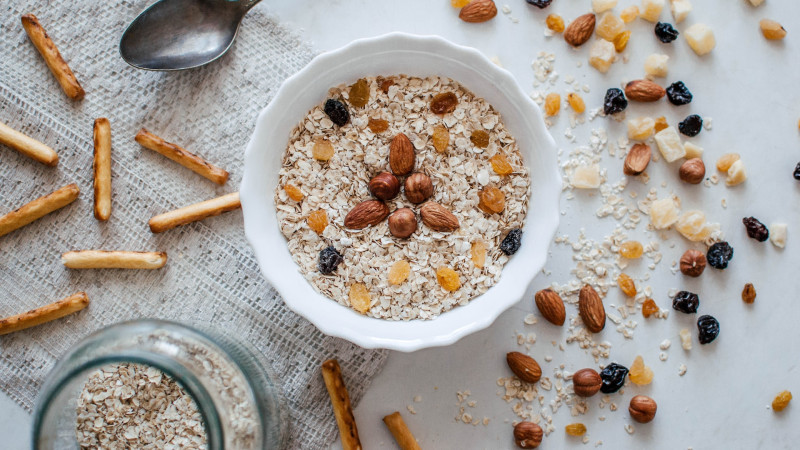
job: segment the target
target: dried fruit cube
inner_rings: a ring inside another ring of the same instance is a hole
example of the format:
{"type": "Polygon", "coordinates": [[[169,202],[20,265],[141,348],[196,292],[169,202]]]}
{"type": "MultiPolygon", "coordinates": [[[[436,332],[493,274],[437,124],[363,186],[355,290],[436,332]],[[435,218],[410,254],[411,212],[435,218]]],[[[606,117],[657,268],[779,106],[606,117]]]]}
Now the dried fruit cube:
{"type": "Polygon", "coordinates": [[[689,0],[670,0],[670,6],[672,15],[676,23],[681,23],[688,15],[692,10],[692,6],[689,0]]]}
{"type": "Polygon", "coordinates": [[[485,264],[487,249],[486,245],[484,241],[479,239],[472,243],[471,250],[471,259],[476,268],[483,268],[485,264]]]}
{"type": "Polygon", "coordinates": [[[616,52],[620,53],[625,50],[629,41],[631,34],[631,30],[625,30],[614,37],[613,42],[616,52]]]}
{"type": "Polygon", "coordinates": [[[476,147],[481,148],[486,148],[489,144],[489,135],[486,131],[478,129],[480,130],[474,130],[470,136],[470,140],[476,147]]]}
{"type": "Polygon", "coordinates": [[[585,110],[585,102],[579,94],[575,93],[569,93],[567,96],[567,100],[570,106],[576,114],[582,114],[585,110]]]}
{"type": "Polygon", "coordinates": [[[694,50],[696,54],[701,56],[710,52],[716,46],[715,38],[713,32],[709,26],[701,23],[699,23],[691,26],[684,31],[684,35],[690,47],[694,50]]]}
{"type": "Polygon", "coordinates": [[[676,222],[679,216],[679,210],[672,198],[667,198],[659,200],[652,201],[649,212],[651,224],[657,229],[663,229],[667,228],[676,222]]]}
{"type": "Polygon", "coordinates": [[[334,148],[330,141],[323,139],[317,139],[314,143],[312,149],[312,157],[320,161],[329,161],[333,157],[334,153],[334,148]]]}
{"type": "Polygon", "coordinates": [[[443,266],[437,270],[436,274],[438,283],[446,290],[450,292],[458,290],[461,286],[461,282],[458,273],[453,270],[453,269],[443,266]]]}
{"type": "Polygon", "coordinates": [[[664,6],[666,0],[642,0],[642,7],[640,17],[645,20],[652,22],[657,22],[660,16],[664,6]]]}
{"type": "Polygon", "coordinates": [[[660,309],[652,298],[647,298],[642,305],[642,314],[645,318],[649,318],[652,315],[658,313],[660,309]]]}
{"type": "Polygon", "coordinates": [[[641,257],[643,253],[643,247],[641,243],[637,241],[627,241],[620,244],[619,248],[619,252],[622,257],[629,259],[636,259],[641,257]]]}
{"type": "Polygon", "coordinates": [[[559,94],[555,93],[551,93],[546,96],[544,104],[544,109],[547,116],[554,116],[558,114],[560,110],[560,105],[561,99],[559,94]]]}
{"type": "Polygon", "coordinates": [[[323,210],[316,210],[318,211],[311,212],[308,217],[307,220],[308,225],[312,230],[321,235],[327,226],[329,222],[328,221],[327,213],[323,210]]]}
{"type": "Polygon", "coordinates": [[[574,188],[585,189],[595,189],[600,186],[602,179],[600,173],[599,165],[595,164],[588,166],[578,166],[573,171],[570,178],[570,183],[574,188]]]}
{"type": "Polygon", "coordinates": [[[655,121],[654,125],[654,129],[656,133],[661,131],[669,126],[664,116],[659,116],[655,121]]]}
{"type": "Polygon", "coordinates": [[[380,119],[370,118],[368,122],[368,126],[373,133],[380,133],[387,130],[389,126],[388,120],[380,119]]]}
{"type": "Polygon", "coordinates": [[[691,350],[692,346],[691,338],[691,334],[689,330],[685,328],[680,330],[679,334],[681,341],[682,348],[685,350],[691,350]]]}
{"type": "Polygon", "coordinates": [[[447,128],[443,125],[440,124],[435,126],[434,125],[432,137],[433,145],[435,149],[438,153],[444,153],[449,145],[450,139],[450,134],[447,128]]]}
{"type": "Polygon", "coordinates": [[[617,16],[610,12],[606,12],[598,21],[596,25],[595,31],[598,36],[608,41],[612,41],[615,37],[624,31],[624,22],[617,16]]]}
{"type": "Polygon", "coordinates": [[[364,78],[360,79],[350,87],[348,99],[350,104],[355,107],[361,108],[367,104],[369,99],[370,93],[370,88],[368,83],[364,78]]]}
{"type": "Polygon", "coordinates": [[[703,148],[698,146],[691,142],[684,142],[685,156],[688,159],[698,158],[702,158],[703,152],[703,148]]]}
{"type": "Polygon", "coordinates": [[[408,277],[410,273],[410,264],[405,260],[398,260],[391,266],[389,271],[388,278],[389,283],[393,285],[398,285],[404,282],[408,277]]]}
{"type": "Polygon", "coordinates": [[[659,150],[666,162],[673,162],[686,156],[686,152],[676,128],[669,126],[656,134],[654,138],[658,146],[659,150]]]}
{"type": "Polygon", "coordinates": [[[730,167],[727,172],[726,185],[729,186],[734,186],[742,183],[747,179],[747,175],[745,169],[744,164],[742,160],[736,160],[730,167]]]}
{"type": "Polygon", "coordinates": [[[556,14],[551,14],[547,16],[545,23],[549,30],[559,33],[564,31],[565,27],[564,21],[562,17],[556,14]]]}
{"type": "Polygon", "coordinates": [[[597,40],[593,43],[589,53],[589,64],[601,73],[605,73],[609,70],[615,59],[616,55],[616,50],[614,44],[608,41],[600,39],[602,40],[597,40]]]}
{"type": "Polygon", "coordinates": [[[493,186],[485,186],[479,193],[479,208],[488,214],[498,213],[502,212],[505,207],[505,194],[499,189],[493,186]]]}
{"type": "Polygon", "coordinates": [[[770,235],[770,240],[772,244],[779,248],[784,248],[786,243],[787,235],[787,224],[783,223],[771,223],[769,229],[771,230],[770,235]]]}
{"type": "Polygon", "coordinates": [[[465,6],[471,2],[471,0],[450,0],[451,6],[455,8],[461,8],[465,6]]]}
{"type": "Polygon", "coordinates": [[[565,426],[565,431],[568,435],[575,436],[582,436],[586,433],[587,429],[585,425],[581,423],[573,423],[565,426]]]}
{"type": "Polygon", "coordinates": [[[629,297],[635,297],[637,292],[635,284],[632,278],[628,274],[622,273],[618,276],[617,281],[618,285],[624,294],[629,297]]]}
{"type": "Polygon", "coordinates": [[[304,196],[303,192],[297,187],[291,184],[287,183],[284,187],[284,189],[290,199],[298,202],[303,200],[304,196]]]}
{"type": "Polygon", "coordinates": [[[617,0],[592,0],[592,6],[593,12],[597,14],[613,9],[617,5],[617,0]]]}
{"type": "Polygon", "coordinates": [[[727,172],[736,160],[737,162],[740,158],[740,155],[737,153],[727,153],[722,156],[717,160],[716,165],[717,169],[721,172],[727,172]]]}
{"type": "Polygon", "coordinates": [[[655,121],[650,117],[637,117],[639,118],[630,119],[627,123],[628,137],[635,140],[645,140],[654,134],[655,121]]]}
{"type": "Polygon", "coordinates": [[[792,395],[790,391],[784,390],[777,395],[774,399],[772,403],[772,410],[779,412],[785,409],[788,405],[792,399],[792,395]]]}
{"type": "Polygon", "coordinates": [[[656,53],[650,55],[645,59],[644,68],[645,73],[652,77],[665,77],[668,73],[668,68],[667,64],[670,56],[663,54],[654,54],[656,53]]]}
{"type": "Polygon", "coordinates": [[[755,7],[757,7],[763,4],[764,0],[748,0],[751,5],[755,7]]]}
{"type": "Polygon", "coordinates": [[[652,382],[654,375],[653,370],[644,365],[643,358],[639,354],[635,359],[629,370],[629,379],[634,383],[638,385],[647,385],[652,382]]]}
{"type": "Polygon", "coordinates": [[[620,17],[625,24],[630,23],[634,21],[639,15],[639,9],[637,5],[633,5],[623,9],[620,14],[620,17]]]}
{"type": "Polygon", "coordinates": [[[676,230],[687,239],[695,242],[702,241],[709,237],[713,229],[706,222],[706,218],[703,212],[698,210],[692,210],[684,213],[679,217],[676,223],[676,230]]]}
{"type": "Polygon", "coordinates": [[[512,173],[513,169],[505,156],[501,154],[497,154],[489,159],[491,164],[493,171],[499,175],[508,175],[512,173]]]}
{"type": "Polygon", "coordinates": [[[350,286],[349,295],[349,299],[351,307],[362,314],[366,313],[371,308],[371,300],[369,292],[366,286],[362,283],[355,283],[350,286]]]}

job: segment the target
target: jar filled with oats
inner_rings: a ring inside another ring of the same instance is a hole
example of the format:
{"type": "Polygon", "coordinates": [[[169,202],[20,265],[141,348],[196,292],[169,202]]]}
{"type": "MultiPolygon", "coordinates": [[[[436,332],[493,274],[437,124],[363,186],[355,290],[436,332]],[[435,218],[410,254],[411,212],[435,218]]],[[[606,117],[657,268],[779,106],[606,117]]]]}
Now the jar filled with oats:
{"type": "Polygon", "coordinates": [[[248,345],[219,333],[200,331],[178,323],[155,320],[137,320],[114,325],[90,335],[68,352],[52,370],[41,391],[34,414],[33,447],[43,449],[110,449],[121,448],[156,449],[282,449],[289,423],[279,387],[262,354],[248,345]]]}

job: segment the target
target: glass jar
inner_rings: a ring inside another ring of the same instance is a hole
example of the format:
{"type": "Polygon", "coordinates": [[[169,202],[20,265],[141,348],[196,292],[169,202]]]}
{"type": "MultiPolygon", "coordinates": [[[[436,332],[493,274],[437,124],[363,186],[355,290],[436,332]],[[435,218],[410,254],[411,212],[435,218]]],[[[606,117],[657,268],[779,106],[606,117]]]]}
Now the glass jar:
{"type": "Polygon", "coordinates": [[[42,389],[34,412],[33,443],[36,449],[79,449],[76,435],[78,399],[90,374],[105,366],[124,363],[152,366],[173,378],[193,400],[202,419],[209,449],[282,449],[288,425],[287,417],[280,388],[261,353],[220,333],[199,331],[182,324],[158,320],[136,320],[113,325],[91,334],[73,348],[55,365],[42,389]]]}

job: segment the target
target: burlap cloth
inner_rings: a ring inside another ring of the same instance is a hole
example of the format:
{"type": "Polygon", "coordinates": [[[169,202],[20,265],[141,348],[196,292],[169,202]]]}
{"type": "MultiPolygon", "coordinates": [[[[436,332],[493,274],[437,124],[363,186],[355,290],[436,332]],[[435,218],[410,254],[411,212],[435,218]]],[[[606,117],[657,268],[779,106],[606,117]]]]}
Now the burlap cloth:
{"type": "Polygon", "coordinates": [[[386,351],[368,351],[341,340],[325,336],[308,322],[290,311],[263,278],[244,236],[240,210],[156,235],[146,226],[150,216],[236,190],[242,175],[243,152],[259,110],[268,104],[283,80],[303,67],[313,56],[311,48],[265,13],[263,4],[248,13],[232,50],[219,61],[203,68],[175,73],[148,72],[128,67],[118,54],[118,42],[126,25],[152,1],[11,1],[0,6],[0,121],[55,148],[61,158],[57,168],[49,168],[0,145],[0,215],[74,181],[82,190],[78,201],[0,239],[0,317],[20,313],[85,289],[91,300],[89,308],[71,317],[0,338],[0,389],[30,412],[44,378],[58,357],[85,335],[106,325],[139,317],[155,317],[234,330],[238,337],[252,343],[268,357],[283,386],[291,418],[290,448],[319,448],[330,444],[336,437],[335,423],[319,370],[320,362],[333,356],[340,360],[351,398],[356,404],[386,359],[386,351]],[[63,268],[59,255],[67,250],[94,249],[163,250],[170,256],[166,268],[155,271],[93,270],[75,271],[63,268]],[[113,139],[113,213],[108,223],[99,223],[92,215],[92,123],[96,117],[109,117],[113,139]],[[74,103],[65,96],[28,39],[20,23],[21,14],[35,13],[86,90],[86,99],[74,103]],[[134,142],[134,134],[142,127],[195,152],[231,172],[230,180],[222,188],[134,142]]]}

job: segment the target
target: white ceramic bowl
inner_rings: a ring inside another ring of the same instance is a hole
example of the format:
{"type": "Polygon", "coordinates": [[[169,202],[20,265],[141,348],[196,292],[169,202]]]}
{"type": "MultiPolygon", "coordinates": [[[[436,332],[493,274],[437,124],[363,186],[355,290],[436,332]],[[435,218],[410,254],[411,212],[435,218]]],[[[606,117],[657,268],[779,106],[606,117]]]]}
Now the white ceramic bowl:
{"type": "Polygon", "coordinates": [[[554,140],[546,130],[540,110],[523,91],[509,72],[497,66],[475,49],[456,45],[440,37],[392,33],[383,36],[355,41],[343,48],[320,55],[299,72],[285,81],[276,96],[258,117],[254,133],[246,149],[244,171],[240,192],[246,233],[265,277],[280,294],[288,307],[310,321],[324,333],[346,339],[363,347],[413,351],[427,347],[448,345],[469,334],[487,327],[504,311],[520,300],[529,284],[542,268],[559,220],[559,198],[561,183],[554,140]],[[504,267],[501,280],[484,294],[432,320],[390,321],[366,317],[319,294],[301,275],[288,250],[285,239],[279,229],[273,198],[282,157],[287,145],[289,133],[314,106],[324,103],[328,89],[341,83],[351,83],[364,76],[390,75],[402,73],[421,77],[435,75],[450,77],[490,103],[501,115],[507,127],[515,137],[531,174],[532,188],[521,248],[504,267]]]}

